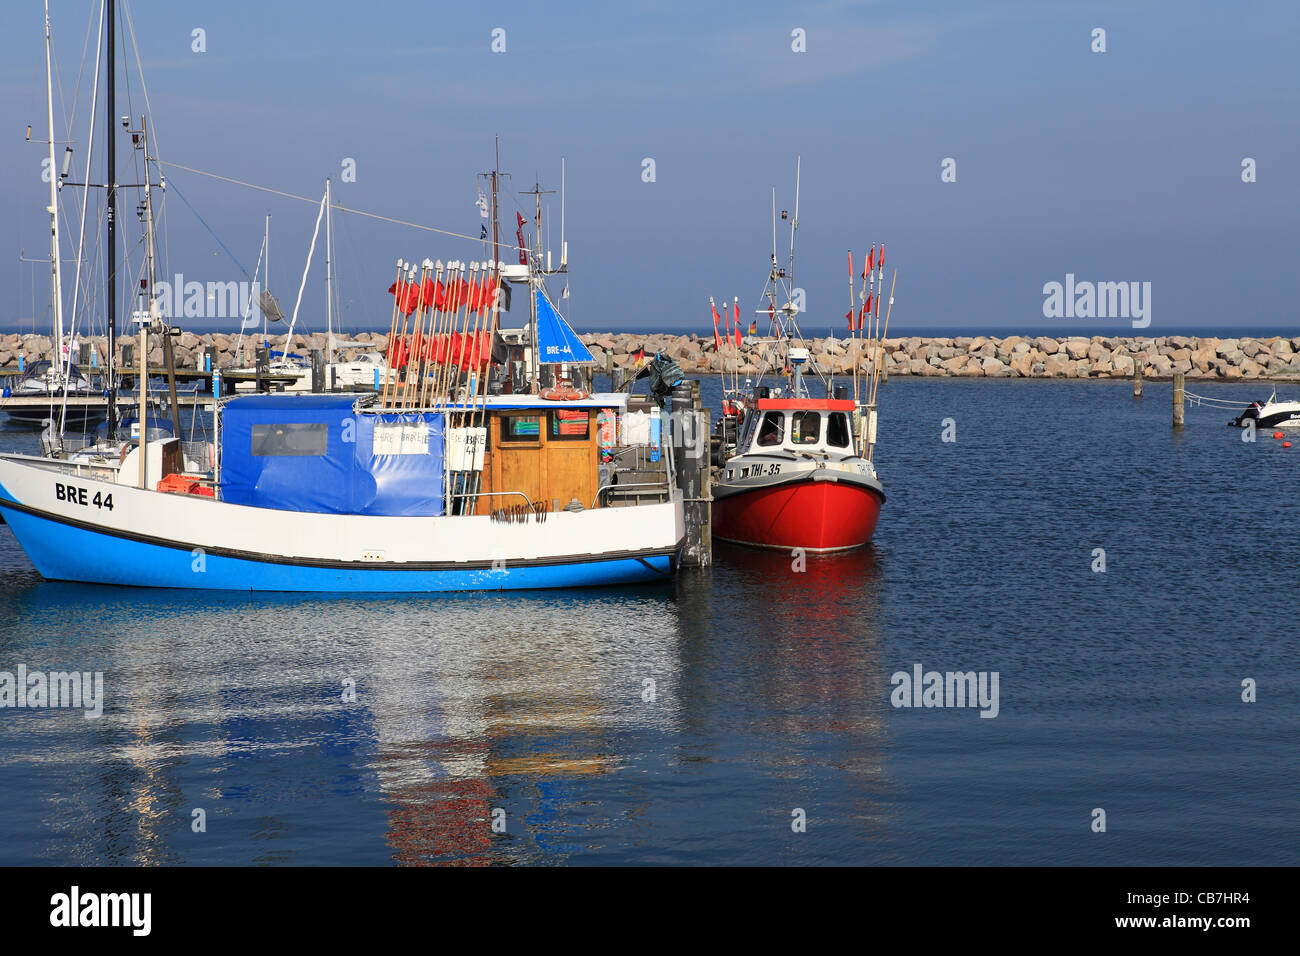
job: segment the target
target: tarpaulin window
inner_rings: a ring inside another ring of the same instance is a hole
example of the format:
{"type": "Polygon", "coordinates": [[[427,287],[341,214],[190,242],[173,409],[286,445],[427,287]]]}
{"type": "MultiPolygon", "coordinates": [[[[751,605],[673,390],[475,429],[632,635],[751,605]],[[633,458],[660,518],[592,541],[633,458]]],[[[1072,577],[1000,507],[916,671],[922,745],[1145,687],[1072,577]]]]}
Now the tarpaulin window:
{"type": "Polygon", "coordinates": [[[229,400],[221,411],[221,495],[228,503],[291,511],[357,515],[430,516],[441,514],[444,506],[443,415],[416,412],[374,414],[354,407],[355,395],[245,395],[229,400]]]}
{"type": "Polygon", "coordinates": [[[590,414],[587,410],[556,409],[549,412],[550,424],[549,435],[552,440],[585,440],[589,435],[590,414]]]}
{"type": "Polygon", "coordinates": [[[282,456],[320,456],[326,454],[328,442],[328,426],[324,423],[276,423],[252,425],[250,454],[259,457],[282,456]]]}

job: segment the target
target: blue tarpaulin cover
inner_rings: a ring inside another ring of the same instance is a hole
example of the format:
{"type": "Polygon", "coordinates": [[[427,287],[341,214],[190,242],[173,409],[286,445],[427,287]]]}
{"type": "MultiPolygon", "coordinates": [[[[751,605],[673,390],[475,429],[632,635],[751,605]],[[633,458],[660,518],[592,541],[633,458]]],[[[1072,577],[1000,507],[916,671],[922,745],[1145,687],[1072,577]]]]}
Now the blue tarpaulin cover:
{"type": "Polygon", "coordinates": [[[443,415],[430,413],[382,414],[355,413],[353,396],[317,395],[259,395],[235,398],[223,406],[221,436],[221,496],[226,502],[282,510],[336,514],[422,516],[440,515],[443,511],[443,415]]]}
{"type": "Polygon", "coordinates": [[[537,303],[538,362],[545,364],[593,364],[594,359],[590,352],[582,343],[575,332],[554,308],[541,290],[535,292],[537,303]]]}

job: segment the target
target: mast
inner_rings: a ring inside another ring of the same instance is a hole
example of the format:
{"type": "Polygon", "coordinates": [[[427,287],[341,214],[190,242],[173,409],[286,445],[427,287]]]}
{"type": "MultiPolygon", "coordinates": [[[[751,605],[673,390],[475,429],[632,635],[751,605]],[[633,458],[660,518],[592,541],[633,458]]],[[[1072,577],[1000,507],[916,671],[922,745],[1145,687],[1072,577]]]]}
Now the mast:
{"type": "Polygon", "coordinates": [[[107,412],[108,434],[112,436],[117,423],[115,395],[116,389],[115,359],[117,334],[116,299],[116,186],[114,125],[115,121],[115,14],[116,0],[108,0],[106,7],[106,181],[105,215],[106,219],[106,253],[105,262],[106,284],[106,319],[108,339],[107,358],[107,412]]]}
{"type": "Polygon", "coordinates": [[[492,186],[492,219],[493,257],[496,280],[499,286],[500,276],[499,247],[498,228],[499,224],[498,207],[498,192],[500,172],[499,167],[499,134],[497,134],[495,142],[495,163],[491,178],[492,186]]]}
{"type": "Polygon", "coordinates": [[[327,177],[326,188],[326,245],[325,249],[327,293],[327,319],[326,362],[333,362],[333,349],[334,339],[332,319],[333,315],[333,299],[332,220],[332,209],[331,180],[327,177]]]}
{"type": "Polygon", "coordinates": [[[534,388],[540,390],[540,375],[538,315],[536,303],[536,290],[543,287],[545,279],[545,268],[542,249],[541,208],[541,195],[554,193],[554,190],[541,190],[539,182],[535,181],[535,188],[531,191],[525,191],[523,195],[535,195],[535,224],[537,239],[536,247],[528,259],[529,270],[530,310],[530,321],[532,337],[532,373],[534,388]]]}
{"type": "MultiPolygon", "coordinates": [[[[265,217],[264,234],[264,245],[265,253],[263,275],[264,273],[263,288],[263,292],[269,288],[269,224],[271,216],[268,212],[265,217]]],[[[267,343],[267,320],[265,308],[260,308],[263,320],[263,340],[260,346],[265,347],[267,343]]]]}
{"type": "Polygon", "coordinates": [[[45,1],[45,38],[47,93],[48,147],[50,193],[48,211],[51,218],[51,259],[54,324],[57,336],[54,346],[54,365],[59,369],[53,380],[56,389],[64,383],[63,374],[62,349],[64,332],[63,325],[59,225],[57,200],[59,184],[55,161],[55,134],[53,117],[51,35],[48,0],[45,1]]]}

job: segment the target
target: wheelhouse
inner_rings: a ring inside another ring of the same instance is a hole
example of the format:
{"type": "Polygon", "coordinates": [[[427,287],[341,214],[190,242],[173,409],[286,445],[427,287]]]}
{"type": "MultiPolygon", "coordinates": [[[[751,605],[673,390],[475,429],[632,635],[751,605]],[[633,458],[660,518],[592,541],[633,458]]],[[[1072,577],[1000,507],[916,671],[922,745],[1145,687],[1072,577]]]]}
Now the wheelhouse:
{"type": "Polygon", "coordinates": [[[852,427],[853,402],[849,400],[829,399],[760,399],[745,420],[737,447],[738,453],[760,454],[778,452],[820,452],[830,454],[853,454],[852,427]]]}

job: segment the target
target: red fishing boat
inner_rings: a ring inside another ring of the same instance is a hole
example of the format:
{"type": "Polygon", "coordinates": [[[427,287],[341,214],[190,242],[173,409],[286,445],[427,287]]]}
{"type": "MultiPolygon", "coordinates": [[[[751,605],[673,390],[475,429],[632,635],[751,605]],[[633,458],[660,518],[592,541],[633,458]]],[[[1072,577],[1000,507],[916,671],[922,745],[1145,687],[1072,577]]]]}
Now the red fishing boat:
{"type": "Polygon", "coordinates": [[[797,186],[789,269],[780,268],[773,251],[765,308],[775,334],[773,369],[793,377],[787,392],[764,386],[726,387],[724,372],[724,407],[716,438],[719,466],[713,480],[712,534],[718,539],[754,547],[821,552],[841,551],[867,545],[875,529],[886,496],[872,461],[876,437],[876,394],[882,362],[879,290],[883,290],[883,245],[878,260],[873,246],[862,273],[863,288],[854,300],[852,259],[850,254],[850,311],[846,316],[857,354],[868,356],[866,372],[852,375],[852,393],[813,365],[799,329],[793,278],[794,231],[798,223],[797,186]],[[826,397],[813,397],[805,383],[805,368],[821,381],[826,397]],[[858,332],[866,348],[857,349],[858,332]]]}
{"type": "Polygon", "coordinates": [[[728,459],[713,484],[713,536],[730,542],[768,548],[836,551],[859,547],[869,542],[886,496],[871,462],[854,451],[851,421],[856,407],[852,400],[801,398],[758,398],[744,420],[735,455],[728,459]]]}

